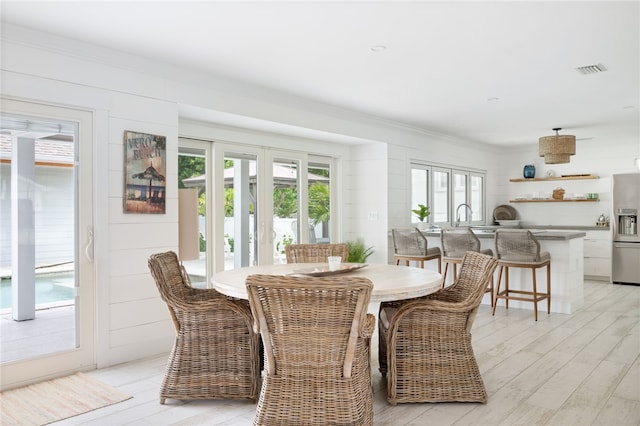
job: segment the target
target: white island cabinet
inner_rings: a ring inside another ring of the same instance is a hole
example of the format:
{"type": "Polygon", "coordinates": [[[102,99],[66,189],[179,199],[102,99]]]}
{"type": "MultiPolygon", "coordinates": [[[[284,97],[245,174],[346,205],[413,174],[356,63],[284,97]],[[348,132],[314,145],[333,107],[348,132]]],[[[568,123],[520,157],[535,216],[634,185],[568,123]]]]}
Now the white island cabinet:
{"type": "MultiPolygon", "coordinates": [[[[542,231],[537,229],[532,231],[540,243],[542,251],[549,251],[551,258],[551,312],[569,314],[574,312],[583,302],[584,246],[584,238],[586,234],[584,231],[542,231]]],[[[532,282],[531,269],[509,268],[510,288],[531,290],[532,282]]],[[[482,249],[491,249],[495,254],[494,232],[475,232],[480,240],[482,249]]],[[[441,246],[440,231],[425,231],[424,234],[427,238],[429,247],[441,246]]],[[[542,289],[546,284],[546,268],[541,268],[536,271],[538,286],[542,289]]],[[[533,304],[529,302],[522,302],[511,300],[508,306],[515,308],[533,309],[533,304]]],[[[542,312],[546,311],[546,301],[540,301],[538,309],[542,312]]],[[[490,299],[488,293],[482,301],[486,304],[490,304],[490,299]]],[[[447,273],[447,283],[451,282],[453,273],[447,273]]],[[[498,309],[504,309],[504,301],[499,301],[498,309]]],[[[497,271],[494,278],[497,279],[497,271]]]]}

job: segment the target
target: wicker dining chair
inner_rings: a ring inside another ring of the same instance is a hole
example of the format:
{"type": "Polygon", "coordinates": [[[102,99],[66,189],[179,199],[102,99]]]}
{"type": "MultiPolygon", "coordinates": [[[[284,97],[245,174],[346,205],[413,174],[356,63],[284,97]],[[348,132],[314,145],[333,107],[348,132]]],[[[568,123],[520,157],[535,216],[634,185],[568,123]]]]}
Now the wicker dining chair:
{"type": "Polygon", "coordinates": [[[393,306],[389,305],[380,310],[379,325],[380,340],[379,349],[380,372],[387,378],[387,397],[390,404],[418,402],[487,402],[487,396],[471,344],[471,328],[483,296],[497,264],[497,260],[490,256],[475,252],[466,252],[463,258],[458,279],[452,285],[427,296],[407,300],[393,306]]]}
{"type": "Polygon", "coordinates": [[[290,244],[285,246],[285,251],[287,263],[327,263],[329,256],[339,256],[342,258],[342,262],[348,262],[348,245],[345,243],[334,243],[332,244],[290,244]]]}
{"type": "Polygon", "coordinates": [[[396,265],[400,265],[403,261],[406,266],[412,261],[416,261],[422,269],[425,261],[438,260],[438,272],[441,272],[441,251],[439,247],[435,247],[429,248],[427,240],[417,227],[401,227],[392,229],[392,235],[394,250],[394,260],[396,265]]]}
{"type": "Polygon", "coordinates": [[[260,350],[259,335],[253,331],[253,318],[247,301],[227,297],[212,289],[200,289],[191,287],[175,253],[170,251],[151,255],[148,260],[148,265],[162,298],[167,305],[176,333],[173,348],[169,356],[160,393],[160,403],[164,404],[166,399],[193,399],[246,398],[257,401],[261,373],[260,368],[260,350]]]}
{"type": "MultiPolygon", "coordinates": [[[[443,288],[446,283],[447,274],[450,263],[453,267],[453,282],[457,281],[457,266],[462,263],[463,256],[468,251],[477,252],[493,256],[493,251],[490,249],[481,249],[481,245],[480,241],[471,228],[452,228],[441,230],[442,263],[444,263],[443,288]]],[[[494,285],[492,279],[487,288],[486,292],[490,292],[491,296],[491,307],[494,303],[494,285]]]]}
{"type": "Polygon", "coordinates": [[[495,315],[496,306],[499,299],[505,300],[505,306],[508,310],[509,299],[533,303],[534,319],[538,321],[538,302],[547,299],[547,313],[550,314],[551,304],[551,261],[550,254],[545,251],[541,251],[539,242],[529,230],[498,230],[495,234],[496,253],[498,260],[498,274],[495,298],[492,314],[495,315]],[[509,288],[509,268],[526,268],[532,271],[532,290],[509,288]],[[536,275],[536,269],[546,267],[546,292],[538,291],[536,275]],[[505,274],[505,289],[500,291],[503,270],[505,274]]]}
{"type": "Polygon", "coordinates": [[[370,338],[375,326],[375,316],[366,313],[373,285],[367,278],[342,276],[324,277],[304,277],[261,275],[249,275],[246,282],[250,305],[256,322],[255,328],[261,333],[265,355],[265,373],[254,421],[254,425],[371,425],[373,420],[373,399],[370,363],[370,338]]]}

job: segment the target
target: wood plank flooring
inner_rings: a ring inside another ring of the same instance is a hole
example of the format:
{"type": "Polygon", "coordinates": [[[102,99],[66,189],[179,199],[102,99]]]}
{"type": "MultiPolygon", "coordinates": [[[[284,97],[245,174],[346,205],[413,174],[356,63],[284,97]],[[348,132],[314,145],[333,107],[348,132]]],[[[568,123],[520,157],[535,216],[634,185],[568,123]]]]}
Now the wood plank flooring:
{"type": "MultiPolygon", "coordinates": [[[[377,370],[377,335],[372,340],[372,363],[375,403],[374,425],[530,425],[640,425],[640,286],[615,285],[594,281],[585,281],[585,303],[572,315],[539,313],[539,322],[534,322],[532,310],[506,308],[500,303],[494,318],[488,306],[482,305],[473,327],[473,344],[489,397],[487,405],[468,403],[437,403],[390,405],[386,399],[386,383],[377,370]]],[[[65,425],[251,425],[256,405],[248,401],[215,400],[184,402],[170,400],[164,405],[159,404],[158,394],[166,359],[165,355],[87,373],[133,395],[133,399],[53,424],[65,425]]]]}

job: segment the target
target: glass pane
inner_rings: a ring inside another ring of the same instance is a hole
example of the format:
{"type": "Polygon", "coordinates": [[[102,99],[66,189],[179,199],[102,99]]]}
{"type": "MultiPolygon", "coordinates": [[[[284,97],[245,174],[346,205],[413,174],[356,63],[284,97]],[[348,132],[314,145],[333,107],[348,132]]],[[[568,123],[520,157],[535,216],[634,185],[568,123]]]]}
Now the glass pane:
{"type": "Polygon", "coordinates": [[[330,181],[331,177],[330,172],[330,164],[318,162],[309,163],[308,172],[308,212],[310,235],[310,242],[325,243],[330,243],[330,212],[331,208],[330,199],[330,181]]]}
{"type": "Polygon", "coordinates": [[[274,213],[273,217],[274,241],[274,263],[286,263],[285,250],[285,246],[294,242],[299,243],[299,196],[298,192],[299,186],[299,165],[297,161],[279,160],[274,160],[273,165],[273,209],[274,213]]]}
{"type": "MultiPolygon", "coordinates": [[[[206,194],[206,160],[204,150],[200,150],[191,148],[180,148],[180,152],[178,158],[178,188],[192,188],[197,190],[198,216],[197,222],[198,234],[198,245],[199,257],[187,260],[181,259],[184,266],[194,287],[205,288],[208,286],[207,279],[206,262],[206,194]]],[[[180,252],[182,257],[182,252],[185,251],[181,246],[180,252]]]]}
{"type": "Polygon", "coordinates": [[[484,206],[483,187],[484,189],[483,180],[483,176],[473,175],[470,177],[471,183],[471,203],[473,211],[472,220],[475,221],[483,221],[484,206]]]}
{"type": "Polygon", "coordinates": [[[78,155],[75,141],[77,137],[77,123],[42,121],[33,117],[2,116],[2,134],[0,138],[0,241],[0,312],[2,316],[2,340],[0,357],[3,362],[22,360],[50,353],[78,348],[76,319],[79,300],[77,266],[77,179],[76,166],[78,155]]]}
{"type": "Polygon", "coordinates": [[[438,170],[433,170],[433,200],[432,213],[435,223],[441,223],[450,222],[449,209],[449,172],[438,170]]]}
{"type": "Polygon", "coordinates": [[[225,197],[224,210],[225,270],[256,265],[257,261],[257,239],[256,234],[258,217],[256,196],[258,192],[257,169],[256,157],[247,155],[226,153],[224,161],[224,175],[225,197]]]}
{"type": "Polygon", "coordinates": [[[468,215],[469,209],[462,205],[464,204],[468,204],[466,195],[467,193],[467,174],[458,173],[454,172],[454,181],[453,204],[456,208],[455,215],[456,222],[458,219],[462,222],[468,222],[470,218],[468,215]]]}
{"type": "MultiPolygon", "coordinates": [[[[417,209],[419,204],[428,205],[428,170],[420,168],[413,168],[411,172],[411,210],[417,209]]],[[[415,214],[411,213],[411,222],[418,222],[419,220],[415,214]]]]}

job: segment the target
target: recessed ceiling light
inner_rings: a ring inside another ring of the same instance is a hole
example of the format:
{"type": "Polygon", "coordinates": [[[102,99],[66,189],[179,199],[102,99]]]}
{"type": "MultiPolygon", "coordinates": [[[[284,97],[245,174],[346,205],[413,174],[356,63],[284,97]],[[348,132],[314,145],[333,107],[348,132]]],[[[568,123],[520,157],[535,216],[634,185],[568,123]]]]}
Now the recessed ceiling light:
{"type": "Polygon", "coordinates": [[[500,98],[498,97],[489,97],[488,99],[487,97],[487,101],[491,102],[500,100],[500,98]]]}
{"type": "Polygon", "coordinates": [[[375,45],[371,47],[370,50],[374,52],[381,52],[386,50],[387,48],[386,46],[382,45],[375,45]]]}

